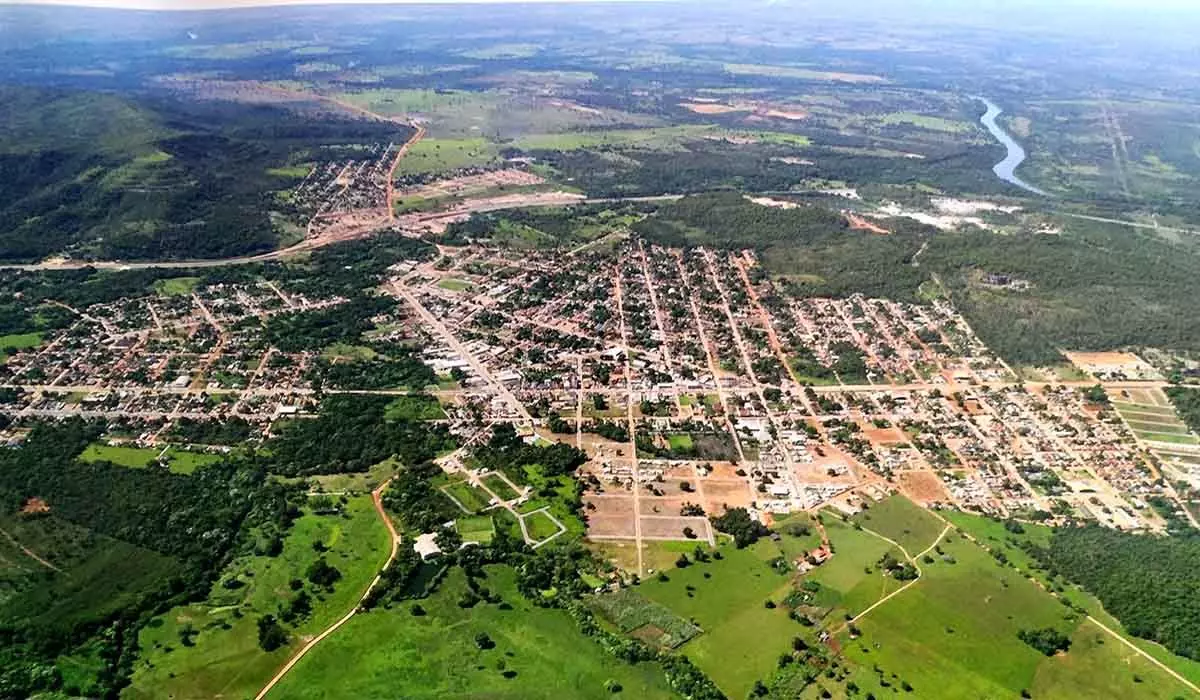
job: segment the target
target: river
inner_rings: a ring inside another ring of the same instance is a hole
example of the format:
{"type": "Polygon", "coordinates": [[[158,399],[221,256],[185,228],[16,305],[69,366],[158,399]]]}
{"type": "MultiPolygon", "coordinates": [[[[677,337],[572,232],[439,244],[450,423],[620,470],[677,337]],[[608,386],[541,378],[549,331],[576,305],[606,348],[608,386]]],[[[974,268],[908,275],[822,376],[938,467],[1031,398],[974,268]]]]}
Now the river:
{"type": "Polygon", "coordinates": [[[986,104],[987,110],[980,120],[993,137],[1007,148],[1007,156],[993,167],[993,172],[1001,179],[1032,193],[1043,196],[1049,196],[1047,192],[1027,183],[1015,174],[1016,169],[1026,158],[1026,152],[1018,142],[997,123],[997,118],[1002,112],[1001,108],[986,98],[982,97],[974,97],[986,104]]]}

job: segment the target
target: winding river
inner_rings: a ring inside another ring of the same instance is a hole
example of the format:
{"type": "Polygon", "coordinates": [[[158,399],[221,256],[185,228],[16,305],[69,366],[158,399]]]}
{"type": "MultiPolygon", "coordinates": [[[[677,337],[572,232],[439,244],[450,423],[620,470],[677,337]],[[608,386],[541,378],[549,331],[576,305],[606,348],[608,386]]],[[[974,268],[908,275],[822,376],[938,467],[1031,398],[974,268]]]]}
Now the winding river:
{"type": "Polygon", "coordinates": [[[1018,142],[997,123],[997,118],[1002,112],[1001,108],[986,98],[982,97],[974,97],[984,103],[988,111],[979,119],[983,125],[1007,150],[1007,156],[993,167],[993,172],[1001,179],[1032,193],[1048,197],[1048,193],[1026,182],[1015,174],[1016,169],[1026,158],[1026,152],[1018,142]]]}

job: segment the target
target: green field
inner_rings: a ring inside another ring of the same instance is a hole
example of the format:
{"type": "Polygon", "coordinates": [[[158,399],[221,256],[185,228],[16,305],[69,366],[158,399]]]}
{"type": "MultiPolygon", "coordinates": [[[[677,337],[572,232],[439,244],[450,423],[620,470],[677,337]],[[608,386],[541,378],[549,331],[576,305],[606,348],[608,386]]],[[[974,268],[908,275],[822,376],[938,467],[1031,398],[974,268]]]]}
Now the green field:
{"type": "Polygon", "coordinates": [[[1022,689],[1031,689],[1035,698],[1122,697],[1184,697],[1183,687],[1143,659],[1136,658],[1125,645],[1084,620],[1013,569],[1000,567],[985,551],[960,536],[949,537],[941,546],[953,563],[938,557],[935,564],[922,564],[922,580],[855,623],[864,636],[852,641],[843,636],[845,658],[865,669],[855,677],[862,690],[880,693],[874,673],[865,673],[866,668],[879,668],[911,685],[917,697],[953,698],[1016,697],[1022,689]],[[1072,636],[1075,643],[1067,653],[1048,658],[1017,639],[1017,631],[1051,626],[1072,636]]]}
{"type": "Polygon", "coordinates": [[[227,567],[205,601],[173,609],[148,623],[138,639],[142,652],[134,667],[133,681],[122,697],[138,699],[237,697],[251,697],[298,646],[302,637],[318,632],[351,609],[384,562],[388,552],[388,534],[375,512],[369,496],[350,498],[345,516],[305,514],[295,522],[278,557],[249,555],[238,558],[227,567]],[[343,575],[331,592],[316,591],[310,583],[303,584],[313,597],[312,613],[289,629],[290,644],[268,654],[258,647],[256,622],[262,614],[275,614],[297,595],[288,582],[304,578],[306,569],[321,555],[343,575]],[[180,632],[186,625],[198,632],[191,647],[180,644],[180,632]],[[321,543],[329,550],[322,555],[314,550],[314,543],[321,543]],[[231,588],[223,584],[235,580],[241,583],[231,588]]]}
{"type": "Polygon", "coordinates": [[[186,296],[191,294],[202,280],[200,277],[186,276],[167,278],[156,280],[153,285],[153,289],[159,296],[166,297],[186,296]]]}
{"type": "Polygon", "coordinates": [[[770,678],[779,654],[786,650],[790,640],[802,627],[788,617],[788,611],[781,601],[792,589],[791,577],[780,573],[766,563],[778,555],[778,550],[770,540],[761,540],[756,544],[741,551],[728,544],[720,548],[723,558],[667,572],[669,581],[650,579],[637,588],[638,593],[648,600],[660,603],[681,618],[694,621],[704,632],[678,649],[706,672],[728,696],[744,698],[756,680],[770,678]],[[773,610],[764,607],[768,598],[779,604],[773,610]]]}
{"type": "Polygon", "coordinates": [[[491,541],[495,533],[495,527],[492,517],[488,515],[458,518],[455,522],[456,529],[465,542],[476,542],[485,544],[491,541]]]}
{"type": "Polygon", "coordinates": [[[522,517],[530,537],[536,541],[541,541],[556,535],[560,530],[556,522],[548,515],[543,511],[537,511],[522,517]]]}
{"type": "Polygon", "coordinates": [[[86,462],[106,461],[130,468],[144,468],[148,466],[162,455],[172,472],[188,475],[201,466],[221,460],[219,455],[186,451],[175,448],[167,448],[166,452],[157,448],[142,448],[106,445],[99,443],[91,443],[78,458],[86,462]]]}
{"type": "Polygon", "coordinates": [[[442,490],[455,501],[472,513],[476,513],[488,507],[490,498],[486,492],[464,480],[444,486],[442,490]]]}
{"type": "Polygon", "coordinates": [[[359,698],[404,698],[408,700],[518,700],[601,699],[615,696],[604,685],[611,680],[624,687],[620,697],[652,700],[674,698],[656,664],[627,665],[606,654],[596,642],[580,634],[566,612],[534,606],[516,591],[513,571],[505,567],[488,567],[486,586],[501,597],[507,606],[480,604],[466,611],[455,603],[467,587],[461,569],[454,569],[433,596],[418,602],[428,614],[412,616],[412,601],[357,616],[301,661],[276,689],[279,699],[300,700],[336,697],[359,698]],[[479,632],[489,635],[496,647],[481,651],[473,640],[479,632]]]}
{"type": "Polygon", "coordinates": [[[440,138],[426,138],[412,145],[400,163],[396,174],[400,176],[491,165],[498,160],[498,148],[484,138],[462,138],[458,139],[440,138]]]}
{"type": "Polygon", "coordinates": [[[865,510],[854,517],[854,521],[869,529],[895,541],[913,557],[934,543],[945,525],[929,512],[900,495],[894,495],[877,503],[872,504],[869,510],[865,510]]]}
{"type": "Polygon", "coordinates": [[[322,352],[321,356],[325,359],[331,361],[368,361],[374,359],[378,356],[377,352],[369,347],[347,343],[335,343],[325,348],[322,352]]]}
{"type": "Polygon", "coordinates": [[[934,116],[917,114],[908,112],[898,112],[885,115],[881,120],[884,125],[895,125],[899,124],[908,125],[945,133],[960,133],[972,130],[973,126],[965,122],[934,116]]]}
{"type": "Polygon", "coordinates": [[[473,285],[469,282],[464,280],[451,278],[443,278],[438,283],[438,287],[451,291],[459,292],[471,289],[473,285]]]}
{"type": "Polygon", "coordinates": [[[0,335],[0,364],[7,360],[8,350],[21,350],[33,348],[38,346],[42,343],[43,337],[41,333],[25,333],[21,334],[0,335]]]}
{"type": "Polygon", "coordinates": [[[666,436],[669,446],[672,451],[688,451],[692,449],[694,445],[693,438],[688,434],[673,434],[666,436]]]}
{"type": "Polygon", "coordinates": [[[386,406],[385,418],[389,420],[436,420],[446,418],[445,414],[436,398],[428,395],[407,395],[398,397],[386,406]]]}
{"type": "Polygon", "coordinates": [[[485,487],[502,500],[509,501],[517,498],[520,494],[512,488],[504,478],[495,473],[491,473],[483,477],[481,480],[485,487]]]}

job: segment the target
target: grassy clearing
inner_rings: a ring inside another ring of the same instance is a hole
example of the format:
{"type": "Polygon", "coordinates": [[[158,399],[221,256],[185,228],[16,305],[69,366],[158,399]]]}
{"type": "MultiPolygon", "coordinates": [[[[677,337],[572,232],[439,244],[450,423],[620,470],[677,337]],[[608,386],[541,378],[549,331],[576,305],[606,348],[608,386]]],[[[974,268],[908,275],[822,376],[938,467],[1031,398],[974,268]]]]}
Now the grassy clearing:
{"type": "Polygon", "coordinates": [[[765,76],[803,80],[860,83],[883,83],[888,82],[885,78],[875,75],[817,70],[799,67],[758,64],[749,64],[727,63],[723,68],[729,73],[735,75],[744,75],[765,76]]]}
{"type": "Polygon", "coordinates": [[[559,533],[560,529],[555,521],[544,511],[537,511],[522,517],[530,537],[536,541],[541,541],[549,538],[559,533]]]}
{"type": "Polygon", "coordinates": [[[352,343],[335,343],[325,348],[322,352],[322,357],[332,362],[337,361],[369,361],[377,357],[378,353],[369,347],[351,344],[352,343]]]}
{"type": "Polygon", "coordinates": [[[829,561],[822,565],[809,577],[822,585],[844,594],[849,592],[862,581],[865,569],[872,566],[889,552],[901,559],[903,555],[889,544],[870,534],[854,528],[850,525],[823,513],[821,517],[833,546],[834,555],[829,561]]]}
{"type": "Polygon", "coordinates": [[[0,336],[0,363],[7,359],[7,356],[13,351],[23,350],[38,347],[42,342],[44,336],[40,333],[27,333],[23,334],[12,334],[0,336]]]}
{"type": "Polygon", "coordinates": [[[171,447],[167,450],[166,456],[168,460],[170,471],[181,474],[191,474],[200,467],[217,462],[222,459],[221,455],[186,451],[171,447]]]}
{"type": "Polygon", "coordinates": [[[1045,660],[1039,667],[1030,688],[1033,697],[1054,700],[1065,700],[1083,697],[1099,697],[1139,698],[1168,700],[1172,698],[1188,697],[1190,690],[1090,622],[1083,622],[1072,636],[1072,644],[1068,653],[1045,660]]]}
{"type": "Polygon", "coordinates": [[[897,494],[871,505],[870,509],[855,516],[854,521],[871,530],[897,542],[913,556],[930,546],[944,528],[944,524],[926,510],[916,505],[903,496],[897,494]]]}
{"type": "Polygon", "coordinates": [[[388,553],[388,533],[374,512],[369,496],[349,499],[344,516],[306,514],[297,520],[278,557],[244,556],[230,563],[204,602],[176,608],[153,620],[138,637],[142,653],[134,668],[133,680],[123,697],[134,699],[173,698],[251,697],[300,645],[302,638],[322,630],[349,610],[382,565],[388,553]],[[262,652],[257,643],[257,619],[264,614],[275,614],[298,594],[288,582],[304,576],[304,572],[320,555],[343,574],[332,592],[314,590],[312,584],[303,583],[313,597],[312,613],[289,630],[290,643],[271,653],[262,652]],[[180,644],[180,632],[185,629],[196,630],[192,647],[180,644]],[[318,541],[330,549],[322,555],[313,550],[318,541]],[[223,583],[235,580],[242,583],[230,588],[223,583]]]}
{"type": "Polygon", "coordinates": [[[496,473],[492,473],[483,477],[481,480],[485,487],[502,500],[509,501],[517,498],[520,494],[510,486],[506,480],[496,473]]]}
{"type": "Polygon", "coordinates": [[[221,460],[221,455],[193,452],[172,447],[165,451],[155,448],[141,448],[125,446],[115,446],[93,443],[84,450],[79,459],[86,462],[97,462],[104,461],[130,468],[146,468],[161,457],[166,460],[170,471],[181,474],[190,474],[200,467],[221,460]]]}
{"type": "Polygon", "coordinates": [[[397,174],[401,176],[490,165],[498,161],[498,148],[484,138],[464,138],[458,139],[436,138],[426,138],[410,147],[397,169],[397,174]]]}
{"type": "Polygon", "coordinates": [[[690,451],[694,446],[694,442],[691,434],[671,434],[666,437],[671,451],[690,451]]]}
{"type": "Polygon", "coordinates": [[[487,587],[504,599],[510,609],[482,603],[466,611],[456,604],[467,587],[461,569],[455,569],[432,597],[418,602],[428,614],[412,616],[412,601],[356,617],[304,658],[277,688],[278,697],[299,700],[335,697],[383,698],[388,697],[412,700],[463,700],[486,697],[495,700],[557,700],[561,698],[601,699],[614,696],[604,686],[610,679],[625,688],[620,697],[660,700],[674,697],[656,664],[627,665],[609,656],[596,642],[581,635],[564,611],[535,607],[516,591],[514,572],[506,567],[488,567],[487,587]],[[488,634],[497,646],[481,651],[473,640],[479,632],[488,634]]]}
{"type": "Polygon", "coordinates": [[[162,451],[158,449],[106,445],[99,443],[92,443],[80,455],[79,459],[86,462],[96,462],[105,461],[122,466],[133,468],[144,468],[157,459],[162,451]]]}
{"type": "Polygon", "coordinates": [[[687,125],[671,127],[634,129],[624,129],[552,134],[530,134],[516,139],[513,145],[523,150],[575,150],[607,146],[656,150],[679,150],[684,142],[722,133],[716,127],[704,125],[687,125]]]}
{"type": "Polygon", "coordinates": [[[202,280],[200,277],[184,276],[156,280],[153,285],[154,290],[160,297],[172,297],[191,295],[202,280]]]}
{"type": "Polygon", "coordinates": [[[445,414],[436,398],[426,395],[407,395],[398,397],[385,408],[385,418],[389,420],[436,420],[446,418],[445,414]]]}
{"type": "Polygon", "coordinates": [[[455,521],[456,529],[465,542],[477,542],[483,544],[489,543],[495,534],[495,526],[491,516],[485,515],[460,518],[455,521]]]}
{"type": "Polygon", "coordinates": [[[787,608],[781,604],[771,610],[764,606],[768,598],[778,603],[792,590],[791,577],[781,574],[767,563],[779,553],[769,540],[762,541],[741,551],[728,544],[719,548],[723,558],[670,571],[667,581],[649,580],[638,587],[638,593],[646,599],[663,605],[680,617],[695,622],[705,632],[683,645],[680,650],[709,675],[729,697],[745,697],[756,680],[769,678],[779,655],[788,648],[788,642],[802,627],[789,618],[787,608]]]}
{"type": "Polygon", "coordinates": [[[443,278],[438,283],[438,287],[449,291],[460,292],[471,289],[474,286],[469,282],[464,280],[451,278],[443,278]]]}
{"type": "Polygon", "coordinates": [[[908,112],[899,112],[885,115],[881,120],[884,125],[908,125],[944,133],[962,133],[973,129],[972,125],[961,121],[939,117],[908,112]]]}
{"type": "Polygon", "coordinates": [[[453,483],[443,487],[443,491],[469,511],[477,514],[489,505],[490,497],[484,491],[464,480],[453,483]]]}

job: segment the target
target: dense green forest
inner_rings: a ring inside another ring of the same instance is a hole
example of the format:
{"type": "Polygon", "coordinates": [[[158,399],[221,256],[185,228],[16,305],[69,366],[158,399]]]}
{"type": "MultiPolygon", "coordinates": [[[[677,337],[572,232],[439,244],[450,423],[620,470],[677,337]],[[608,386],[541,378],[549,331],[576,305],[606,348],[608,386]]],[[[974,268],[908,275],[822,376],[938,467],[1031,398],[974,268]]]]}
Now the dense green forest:
{"type": "Polygon", "coordinates": [[[296,489],[267,479],[267,465],[259,458],[247,457],[216,463],[185,477],[162,468],[133,469],[104,462],[84,463],[74,459],[104,426],[74,419],[55,425],[36,425],[21,447],[0,452],[0,519],[7,534],[36,549],[48,563],[38,565],[14,545],[11,560],[20,564],[4,569],[0,586],[0,697],[13,698],[62,687],[63,678],[55,663],[59,655],[87,654],[100,669],[92,687],[63,689],[98,696],[110,694],[123,683],[132,662],[137,629],[151,613],[203,593],[234,550],[248,547],[269,550],[297,514],[296,489]],[[46,513],[21,511],[31,499],[40,499],[49,507],[46,513]]]}
{"type": "Polygon", "coordinates": [[[107,93],[27,88],[0,88],[0,122],[7,126],[0,134],[0,259],[33,260],[64,250],[109,259],[224,257],[273,249],[280,241],[270,213],[287,209],[272,193],[291,186],[291,179],[267,172],[298,157],[313,158],[322,147],[336,144],[402,141],[409,135],[405,126],[364,121],[316,119],[272,107],[178,100],[162,96],[118,96],[107,93]]]}
{"type": "Polygon", "coordinates": [[[1180,417],[1193,432],[1200,432],[1200,389],[1176,387],[1168,387],[1165,391],[1180,417]]]}
{"type": "Polygon", "coordinates": [[[1033,550],[1051,576],[1059,574],[1080,585],[1098,597],[1107,611],[1115,615],[1132,634],[1161,643],[1174,653],[1194,659],[1200,659],[1200,598],[1195,594],[1200,588],[1200,539],[1190,536],[1162,537],[1124,533],[1095,525],[1056,530],[1047,548],[1033,550]]]}
{"type": "Polygon", "coordinates": [[[270,444],[277,472],[291,476],[303,476],[329,473],[360,472],[393,456],[398,456],[405,464],[417,464],[426,461],[455,446],[455,440],[444,427],[412,420],[386,419],[387,409],[394,397],[385,396],[336,394],[325,398],[316,419],[295,421],[284,427],[270,444]]]}

